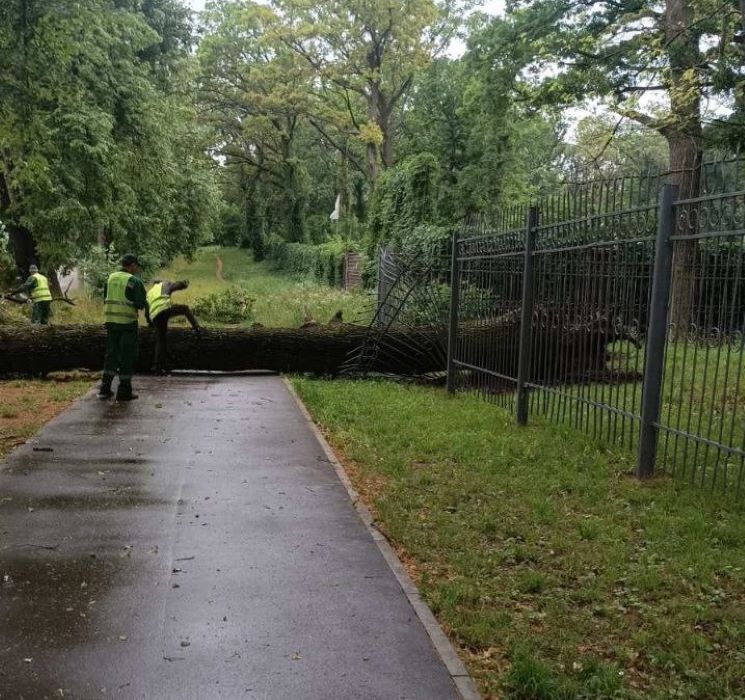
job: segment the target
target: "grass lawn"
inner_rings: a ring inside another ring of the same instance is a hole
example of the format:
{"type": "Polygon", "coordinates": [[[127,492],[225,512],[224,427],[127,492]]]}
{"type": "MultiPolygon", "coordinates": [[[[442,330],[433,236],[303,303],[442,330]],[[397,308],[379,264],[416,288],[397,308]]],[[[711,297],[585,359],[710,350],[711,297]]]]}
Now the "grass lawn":
{"type": "Polygon", "coordinates": [[[360,293],[352,293],[326,286],[311,280],[298,280],[274,271],[267,262],[257,263],[253,261],[251,253],[243,249],[210,247],[201,249],[192,264],[180,258],[159,274],[171,280],[187,278],[191,281],[189,289],[179,293],[174,298],[189,303],[198,297],[213,293],[226,285],[235,284],[244,287],[255,300],[252,321],[273,327],[297,327],[304,321],[306,312],[319,323],[327,323],[338,310],[342,310],[346,320],[352,321],[366,311],[369,303],[367,295],[360,293]],[[222,274],[225,282],[220,282],[216,276],[216,261],[218,256],[223,263],[222,274]]]}
{"type": "MultiPolygon", "coordinates": [[[[156,273],[157,277],[174,281],[186,278],[190,280],[190,288],[174,295],[174,302],[192,304],[197,298],[213,294],[234,284],[245,288],[254,299],[253,316],[246,324],[257,322],[270,327],[298,327],[305,319],[306,312],[319,323],[327,323],[338,310],[342,310],[346,321],[354,321],[370,315],[370,299],[368,294],[360,292],[353,293],[329,287],[312,280],[303,280],[284,275],[272,269],[268,262],[255,263],[249,250],[211,246],[200,249],[192,262],[180,257],[168,267],[156,273]],[[222,280],[217,277],[217,258],[222,261],[222,280]]],[[[57,306],[53,321],[58,324],[87,322],[98,323],[103,321],[103,302],[79,295],[76,301],[77,307],[57,306]]],[[[172,325],[187,325],[184,319],[175,319],[172,325]]]]}
{"type": "MultiPolygon", "coordinates": [[[[745,462],[737,454],[718,449],[713,445],[719,443],[736,450],[745,450],[745,348],[740,337],[734,337],[730,343],[708,343],[689,340],[667,343],[666,350],[660,423],[663,428],[659,440],[657,468],[704,487],[741,493],[745,487],[745,462]],[[679,432],[697,435],[704,439],[699,442],[684,439],[679,432]]],[[[638,416],[641,412],[642,383],[574,384],[551,388],[555,393],[532,392],[531,409],[533,415],[543,415],[553,422],[563,422],[594,436],[636,451],[639,428],[637,421],[596,407],[591,402],[610,406],[638,416]]],[[[610,368],[616,371],[632,370],[642,373],[644,365],[644,352],[624,343],[619,343],[612,349],[618,359],[611,359],[610,368]]]]}
{"type": "Polygon", "coordinates": [[[451,399],[440,390],[369,381],[327,381],[296,378],[295,387],[347,465],[357,488],[376,514],[380,528],[398,548],[431,607],[458,646],[486,697],[522,700],[568,700],[578,698],[678,698],[717,699],[745,697],[745,518],[742,510],[712,495],[663,478],[644,485],[629,477],[634,454],[605,447],[568,427],[537,422],[519,430],[508,413],[467,394],[451,399]]]}
{"type": "Polygon", "coordinates": [[[90,389],[91,381],[87,379],[75,379],[68,381],[56,381],[51,380],[8,380],[0,381],[0,459],[4,458],[13,448],[30,437],[44,424],[63,411],[70,403],[90,389]]]}

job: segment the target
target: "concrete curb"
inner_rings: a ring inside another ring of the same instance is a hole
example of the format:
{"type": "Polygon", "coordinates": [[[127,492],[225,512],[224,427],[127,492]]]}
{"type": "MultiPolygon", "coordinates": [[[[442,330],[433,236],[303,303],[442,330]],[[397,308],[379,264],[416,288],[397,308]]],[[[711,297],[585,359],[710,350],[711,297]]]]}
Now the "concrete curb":
{"type": "Polygon", "coordinates": [[[408,574],[404,566],[383,534],[375,527],[372,515],[367,507],[363,503],[359,495],[331,447],[315,423],[312,417],[289,380],[283,376],[283,381],[322,448],[327,459],[334,468],[338,477],[344,486],[359,516],[368,530],[390,568],[427,633],[436,652],[445,666],[462,700],[482,700],[467,669],[408,574]]]}

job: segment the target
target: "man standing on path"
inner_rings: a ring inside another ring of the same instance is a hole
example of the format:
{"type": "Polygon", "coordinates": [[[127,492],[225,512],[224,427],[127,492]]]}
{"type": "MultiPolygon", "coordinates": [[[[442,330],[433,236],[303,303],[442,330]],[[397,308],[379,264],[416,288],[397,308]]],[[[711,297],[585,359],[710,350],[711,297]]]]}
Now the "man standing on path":
{"type": "Polygon", "coordinates": [[[165,373],[169,371],[167,345],[168,323],[170,319],[179,316],[185,316],[195,331],[199,333],[201,329],[189,306],[182,304],[173,305],[171,297],[172,293],[188,288],[189,284],[188,280],[173,282],[166,280],[155,280],[147,295],[147,303],[145,311],[147,323],[156,330],[156,340],[154,369],[155,373],[165,373]]]}
{"type": "Polygon", "coordinates": [[[23,284],[10,292],[10,294],[24,293],[29,296],[33,305],[31,319],[33,324],[38,325],[47,325],[50,313],[50,309],[52,298],[48,277],[40,274],[37,265],[33,264],[29,266],[29,277],[23,284]]]}
{"type": "Polygon", "coordinates": [[[104,291],[105,302],[104,307],[105,325],[107,332],[107,341],[103,375],[99,395],[103,400],[112,396],[112,383],[115,375],[119,372],[119,383],[116,395],[116,401],[129,401],[137,398],[132,391],[132,376],[137,355],[138,331],[138,311],[146,307],[146,295],[143,283],[136,275],[139,265],[136,256],[129,254],[123,256],[120,271],[112,273],[108,278],[104,291]]]}

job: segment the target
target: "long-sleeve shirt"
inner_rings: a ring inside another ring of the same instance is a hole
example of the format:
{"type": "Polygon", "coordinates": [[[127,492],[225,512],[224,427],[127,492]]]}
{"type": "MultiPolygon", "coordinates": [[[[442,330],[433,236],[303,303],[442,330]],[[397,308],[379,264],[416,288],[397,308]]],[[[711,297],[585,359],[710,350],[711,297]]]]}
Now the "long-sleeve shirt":
{"type": "Polygon", "coordinates": [[[25,282],[21,285],[10,292],[11,294],[15,294],[23,292],[30,295],[33,290],[37,285],[38,283],[34,276],[29,276],[25,282]]]}
{"type": "MultiPolygon", "coordinates": [[[[165,296],[171,296],[172,293],[188,288],[188,281],[184,280],[173,282],[166,280],[161,280],[162,288],[162,294],[165,296]]],[[[145,308],[145,317],[149,325],[151,322],[148,305],[145,308]]]]}

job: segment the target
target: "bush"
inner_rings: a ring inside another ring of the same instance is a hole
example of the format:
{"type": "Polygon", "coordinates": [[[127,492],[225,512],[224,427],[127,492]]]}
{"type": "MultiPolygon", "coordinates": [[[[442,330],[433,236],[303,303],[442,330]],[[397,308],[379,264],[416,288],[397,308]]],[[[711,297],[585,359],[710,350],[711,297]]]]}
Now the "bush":
{"type": "Polygon", "coordinates": [[[254,298],[250,296],[245,289],[236,284],[225,289],[207,296],[200,297],[193,303],[193,309],[196,315],[202,320],[215,323],[230,323],[235,324],[250,321],[253,315],[254,298]]]}
{"type": "MultiPolygon", "coordinates": [[[[102,296],[104,287],[110,274],[120,269],[121,257],[121,251],[117,251],[113,243],[106,247],[97,245],[90,248],[85,258],[79,260],[78,265],[87,289],[90,295],[96,297],[102,296]]],[[[163,266],[165,262],[152,252],[141,252],[137,251],[140,270],[137,276],[144,281],[148,279],[154,271],[163,266]]]]}
{"type": "Polygon", "coordinates": [[[340,287],[343,279],[344,257],[349,247],[348,243],[340,238],[336,238],[319,245],[288,242],[276,235],[268,237],[266,246],[267,258],[272,264],[274,268],[300,278],[309,278],[327,284],[332,287],[340,287]]]}
{"type": "Polygon", "coordinates": [[[442,261],[448,261],[450,257],[451,244],[454,227],[429,224],[421,224],[412,229],[400,242],[400,251],[405,259],[416,259],[426,266],[434,264],[439,268],[448,269],[449,264],[442,261]]]}

